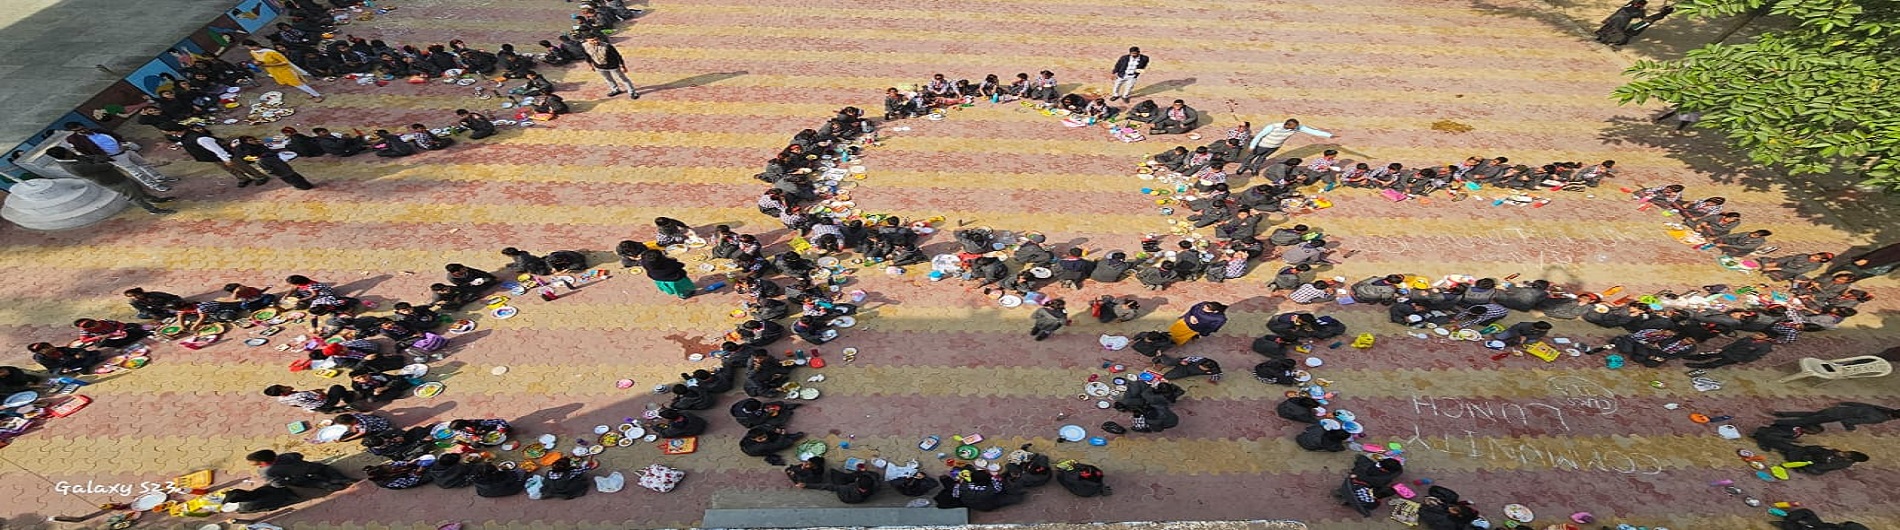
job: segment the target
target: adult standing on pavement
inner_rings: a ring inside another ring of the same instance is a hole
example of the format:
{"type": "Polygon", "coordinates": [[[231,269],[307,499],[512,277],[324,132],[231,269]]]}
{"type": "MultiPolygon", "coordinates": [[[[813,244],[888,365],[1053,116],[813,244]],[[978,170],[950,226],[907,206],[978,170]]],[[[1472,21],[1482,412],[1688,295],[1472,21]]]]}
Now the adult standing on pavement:
{"type": "Polygon", "coordinates": [[[1111,71],[1111,75],[1115,78],[1113,85],[1110,101],[1115,101],[1131,98],[1134,86],[1138,77],[1147,67],[1149,63],[1149,57],[1143,54],[1138,47],[1129,47],[1128,54],[1119,58],[1111,71]]]}
{"type": "Polygon", "coordinates": [[[608,43],[599,35],[589,35],[582,45],[588,62],[609,84],[612,90],[606,95],[610,97],[624,93],[630,93],[630,98],[636,100],[640,98],[637,89],[626,75],[627,68],[622,56],[612,44],[608,43]],[[625,91],[620,87],[625,84],[625,91]]]}
{"type": "Polygon", "coordinates": [[[324,101],[323,96],[307,84],[304,78],[307,74],[300,68],[288,60],[283,53],[252,40],[247,39],[240,42],[248,49],[254,62],[260,67],[275,81],[281,85],[294,88],[307,94],[316,102],[324,101]]]}
{"type": "Polygon", "coordinates": [[[185,134],[180,146],[196,161],[216,164],[226,172],[239,179],[238,188],[269,181],[270,177],[238,158],[225,148],[226,142],[214,136],[202,125],[193,125],[185,134]]]}
{"type": "Polygon", "coordinates": [[[107,157],[113,165],[131,176],[141,184],[156,192],[165,192],[170,190],[166,182],[175,180],[159,173],[135,150],[139,147],[118,135],[107,131],[90,129],[77,122],[67,122],[64,127],[72,133],[67,139],[67,143],[80,154],[107,157]]]}
{"type": "Polygon", "coordinates": [[[1335,134],[1314,128],[1304,126],[1296,119],[1288,119],[1279,127],[1269,127],[1256,134],[1249,145],[1249,151],[1245,156],[1241,167],[1235,174],[1259,173],[1263,167],[1268,156],[1280,149],[1286,141],[1296,134],[1303,133],[1324,138],[1336,138],[1335,134]]]}
{"type": "Polygon", "coordinates": [[[176,211],[155,206],[155,203],[171,201],[170,197],[153,197],[102,158],[94,155],[82,155],[62,146],[56,146],[48,149],[45,153],[59,163],[63,169],[77,177],[94,183],[110,191],[124,196],[135,205],[153,214],[170,214],[176,211]]]}
{"type": "Polygon", "coordinates": [[[291,166],[280,154],[280,150],[271,148],[260,139],[253,136],[241,136],[235,149],[259,168],[270,174],[274,175],[284,182],[299,190],[315,189],[315,185],[311,183],[291,166]]]}

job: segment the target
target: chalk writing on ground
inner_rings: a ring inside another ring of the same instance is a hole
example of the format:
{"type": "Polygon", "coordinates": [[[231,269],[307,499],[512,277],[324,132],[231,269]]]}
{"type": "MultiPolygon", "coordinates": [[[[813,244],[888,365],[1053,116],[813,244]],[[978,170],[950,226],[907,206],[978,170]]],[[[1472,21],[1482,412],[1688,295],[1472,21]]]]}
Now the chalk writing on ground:
{"type": "Polygon", "coordinates": [[[1460,435],[1425,435],[1419,425],[1414,423],[1409,438],[1400,441],[1410,453],[1435,450],[1451,456],[1502,462],[1515,461],[1525,469],[1544,468],[1557,471],[1613,472],[1623,474],[1657,475],[1662,472],[1661,460],[1645,452],[1621,450],[1581,449],[1566,441],[1558,440],[1522,441],[1490,438],[1480,439],[1474,431],[1466,430],[1460,435]]]}

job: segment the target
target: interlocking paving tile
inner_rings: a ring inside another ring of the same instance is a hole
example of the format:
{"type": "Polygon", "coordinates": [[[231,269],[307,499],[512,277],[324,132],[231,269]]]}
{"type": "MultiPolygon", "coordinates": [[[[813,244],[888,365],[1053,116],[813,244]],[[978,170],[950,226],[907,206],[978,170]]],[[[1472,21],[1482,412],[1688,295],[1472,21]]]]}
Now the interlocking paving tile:
{"type": "MultiPolygon", "coordinates": [[[[203,297],[228,280],[263,285],[302,272],[385,304],[421,298],[449,261],[497,268],[500,247],[587,249],[599,261],[617,240],[651,238],[653,215],[762,234],[778,250],[787,234],[752,208],[758,165],[788,137],[847,104],[875,110],[882,87],[915,83],[938,71],[957,78],[1055,69],[1066,88],[1107,89],[1100,70],[1131,43],[1156,57],[1142,97],[1187,100],[1207,115],[1206,143],[1242,119],[1263,126],[1290,116],[1342,134],[1336,145],[1296,140],[1278,155],[1309,157],[1334,146],[1356,161],[1439,164],[1478,154],[1527,162],[1618,159],[1625,180],[1536,209],[1493,207],[1486,201],[1394,203],[1352,189],[1330,193],[1337,206],[1300,218],[1362,253],[1324,272],[1353,279],[1390,272],[1545,277],[1582,290],[1621,285],[1634,292],[1750,281],[1665,238],[1657,213],[1638,211],[1614,187],[1683,182],[1696,194],[1721,195],[1790,253],[1880,242],[1852,212],[1796,196],[1790,186],[1741,183],[1670,151],[1613,141],[1609,129],[1646,111],[1614,106],[1604,95],[1620,81],[1621,58],[1542,25],[1462,3],[1156,0],[1135,10],[1107,0],[957,3],[677,0],[664,3],[614,37],[641,85],[659,89],[636,101],[610,99],[592,71],[544,69],[582,111],[549,124],[406,159],[296,159],[322,189],[234,188],[220,170],[153,148],[179,183],[180,213],[160,220],[129,212],[90,230],[56,234],[0,233],[0,263],[22,279],[0,284],[0,334],[14,344],[63,340],[74,317],[129,317],[116,292],[136,285],[203,297]],[[1441,119],[1473,126],[1463,135],[1430,130],[1441,119]]],[[[1083,500],[1049,488],[1002,512],[973,514],[975,523],[1298,519],[1315,528],[1390,528],[1392,523],[1358,519],[1326,498],[1349,459],[1297,450],[1293,427],[1270,414],[1285,389],[1250,381],[1248,343],[1277,311],[1322,310],[1379,339],[1373,350],[1315,348],[1340,406],[1360,413],[1372,442],[1405,444],[1412,473],[1460,490],[1492,515],[1505,502],[1522,502],[1546,517],[1584,510],[1624,523],[1682,528],[1761,528],[1767,517],[1706,487],[1711,480],[1736,479],[1765,500],[1798,500],[1826,515],[1886,527],[1899,468],[1873,451],[1895,443],[1880,427],[1817,436],[1818,443],[1876,453],[1875,461],[1827,477],[1758,484],[1727,442],[1684,416],[1691,410],[1734,415],[1746,430],[1770,411],[1893,398],[1881,384],[1780,385],[1776,365],[1802,356],[1835,357],[1887,347],[1900,290],[1891,279],[1866,282],[1876,298],[1844,329],[1808,336],[1757,364],[1716,370],[1722,391],[1696,393],[1678,368],[1602,370],[1599,358],[1495,359],[1475,345],[1409,337],[1376,306],[1306,307],[1267,297],[1261,274],[1224,284],[1190,283],[1151,293],[1131,283],[1047,290],[1074,303],[1079,322],[1044,343],[1027,340],[1028,310],[1006,310],[957,284],[860,270],[851,285],[873,295],[859,326],[824,347],[824,397],[799,411],[794,427],[835,444],[834,457],[934,458],[914,445],[921,436],[981,433],[1004,449],[1022,444],[1108,468],[1117,496],[1083,500]],[[1106,448],[1053,441],[1057,426],[1128,420],[1076,396],[1104,359],[1139,366],[1140,356],[1101,350],[1095,337],[1165,327],[1193,300],[1235,301],[1224,331],[1179,351],[1218,359],[1233,374],[1218,384],[1189,379],[1181,428],[1163,434],[1114,436],[1106,448]],[[1139,297],[1150,311],[1123,325],[1086,323],[1080,302],[1104,294],[1139,297]],[[863,349],[853,364],[836,355],[844,346],[863,349]]],[[[581,437],[663,401],[650,388],[688,370],[734,323],[730,293],[674,302],[640,276],[624,274],[553,303],[526,299],[514,320],[464,313],[481,323],[434,372],[450,389],[437,399],[402,399],[381,409],[407,426],[464,417],[512,417],[526,433],[581,437]]],[[[285,353],[228,342],[195,352],[160,344],[154,364],[84,389],[98,403],[0,450],[0,518],[84,513],[115,496],[55,494],[57,481],[137,484],[210,467],[227,479],[249,476],[241,455],[257,448],[300,451],[315,458],[354,458],[353,444],[313,444],[284,430],[286,422],[323,420],[260,396],[264,384],[321,385],[338,381],[287,371],[285,353]]],[[[1144,157],[1187,140],[1171,136],[1126,145],[1015,106],[979,104],[942,120],[890,123],[853,198],[870,211],[1046,234],[1059,246],[1133,250],[1140,235],[1168,230],[1131,169],[1144,157]]],[[[471,529],[689,527],[720,497],[781,488],[780,472],[735,451],[739,427],[724,419],[723,398],[699,453],[665,457],[646,444],[602,454],[604,469],[630,471],[658,461],[689,471],[680,489],[665,496],[636,488],[569,501],[481,500],[465,490],[380,491],[365,485],[307,504],[275,522],[294,529],[426,529],[457,520],[471,529]]],[[[562,29],[568,5],[417,0],[347,33],[417,45],[460,38],[478,46],[527,45],[562,29]]],[[[445,122],[454,108],[488,108],[459,86],[320,84],[329,98],[279,125],[215,127],[222,135],[267,134],[282,126],[347,128],[445,122]]],[[[1600,344],[1611,332],[1564,321],[1557,334],[1600,344]]]]}

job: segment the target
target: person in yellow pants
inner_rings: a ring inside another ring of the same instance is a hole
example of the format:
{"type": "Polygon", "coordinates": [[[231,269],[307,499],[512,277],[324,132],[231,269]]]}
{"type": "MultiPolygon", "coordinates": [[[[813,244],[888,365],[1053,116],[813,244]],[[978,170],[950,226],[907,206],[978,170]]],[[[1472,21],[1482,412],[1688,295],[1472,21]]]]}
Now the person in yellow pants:
{"type": "Polygon", "coordinates": [[[260,67],[275,81],[281,85],[294,88],[307,94],[316,102],[322,102],[324,97],[305,82],[302,70],[287,59],[281,52],[265,46],[253,40],[245,39],[241,44],[249,49],[254,62],[260,67]]]}
{"type": "Polygon", "coordinates": [[[1196,304],[1169,328],[1169,334],[1174,344],[1181,345],[1198,338],[1218,331],[1228,321],[1225,312],[1227,306],[1218,302],[1204,301],[1196,304]]]}

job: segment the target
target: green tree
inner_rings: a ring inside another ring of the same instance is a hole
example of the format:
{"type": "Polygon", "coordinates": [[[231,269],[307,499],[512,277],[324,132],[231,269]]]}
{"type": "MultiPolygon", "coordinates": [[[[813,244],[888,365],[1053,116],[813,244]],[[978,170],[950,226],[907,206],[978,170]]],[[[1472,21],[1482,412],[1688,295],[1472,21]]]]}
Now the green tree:
{"type": "Polygon", "coordinates": [[[1674,61],[1640,61],[1626,71],[1632,80],[1613,93],[1622,104],[1639,104],[1654,99],[1705,112],[1698,127],[1717,131],[1755,162],[1799,175],[1843,171],[1862,175],[1867,184],[1900,193],[1900,50],[1900,0],[1687,0],[1677,5],[1678,13],[1706,17],[1767,15],[1787,19],[1786,28],[1768,30],[1746,42],[1707,44],[1674,61]]]}

